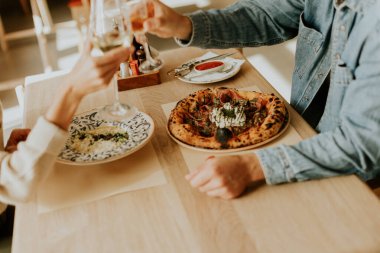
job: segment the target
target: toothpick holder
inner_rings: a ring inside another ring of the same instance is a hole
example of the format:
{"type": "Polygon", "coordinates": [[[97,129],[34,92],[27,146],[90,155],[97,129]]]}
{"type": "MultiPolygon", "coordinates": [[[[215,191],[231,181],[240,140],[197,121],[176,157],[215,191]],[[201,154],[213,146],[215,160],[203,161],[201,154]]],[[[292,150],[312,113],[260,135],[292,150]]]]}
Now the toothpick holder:
{"type": "Polygon", "coordinates": [[[129,76],[125,78],[120,77],[120,72],[117,73],[117,77],[118,87],[119,91],[123,91],[133,89],[145,87],[150,86],[157,85],[161,83],[160,73],[159,71],[155,71],[150,73],[137,75],[133,76],[129,76]]]}

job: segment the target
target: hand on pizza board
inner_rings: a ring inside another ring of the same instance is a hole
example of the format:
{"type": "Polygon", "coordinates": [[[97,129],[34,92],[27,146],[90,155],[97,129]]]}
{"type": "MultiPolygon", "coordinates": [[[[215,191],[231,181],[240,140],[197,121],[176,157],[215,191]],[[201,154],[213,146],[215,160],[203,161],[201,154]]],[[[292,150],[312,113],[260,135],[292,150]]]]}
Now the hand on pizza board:
{"type": "Polygon", "coordinates": [[[254,153],[247,155],[221,156],[218,157],[211,156],[206,159],[197,169],[185,176],[192,186],[212,197],[219,197],[225,199],[231,199],[239,196],[251,182],[262,180],[264,179],[264,175],[257,157],[254,153]]]}

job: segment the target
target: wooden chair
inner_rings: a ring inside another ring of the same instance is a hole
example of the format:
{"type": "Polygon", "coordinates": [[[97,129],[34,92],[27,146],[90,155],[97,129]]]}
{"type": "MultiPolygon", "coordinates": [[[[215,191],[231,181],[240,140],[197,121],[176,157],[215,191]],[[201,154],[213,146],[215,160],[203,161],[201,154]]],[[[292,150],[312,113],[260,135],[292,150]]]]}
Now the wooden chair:
{"type": "Polygon", "coordinates": [[[70,0],[68,4],[69,7],[72,15],[72,17],[76,24],[76,26],[80,34],[80,39],[79,48],[81,51],[81,46],[83,45],[84,39],[86,36],[90,15],[90,4],[89,0],[70,0]]]}
{"type": "MultiPolygon", "coordinates": [[[[34,29],[29,29],[7,33],[5,32],[2,20],[0,15],[0,43],[2,51],[8,51],[8,46],[7,41],[12,40],[25,38],[29,37],[36,36],[39,45],[40,51],[41,56],[45,71],[47,72],[52,70],[52,65],[49,60],[47,46],[47,40],[46,35],[54,32],[54,25],[52,19],[46,0],[30,0],[30,4],[33,15],[34,29]]],[[[19,1],[22,2],[23,9],[26,8],[26,0],[19,1]]]]}
{"type": "Polygon", "coordinates": [[[19,0],[19,2],[24,13],[25,14],[30,14],[31,10],[29,2],[29,0],[19,0]]]}
{"type": "Polygon", "coordinates": [[[0,14],[0,44],[1,50],[6,51],[8,50],[8,48],[5,32],[1,16],[0,14]]]}
{"type": "Polygon", "coordinates": [[[378,197],[380,200],[380,188],[378,188],[374,190],[375,193],[378,197]]]}
{"type": "Polygon", "coordinates": [[[369,187],[373,190],[376,195],[380,198],[380,176],[378,177],[377,177],[373,179],[366,182],[369,187]]]}

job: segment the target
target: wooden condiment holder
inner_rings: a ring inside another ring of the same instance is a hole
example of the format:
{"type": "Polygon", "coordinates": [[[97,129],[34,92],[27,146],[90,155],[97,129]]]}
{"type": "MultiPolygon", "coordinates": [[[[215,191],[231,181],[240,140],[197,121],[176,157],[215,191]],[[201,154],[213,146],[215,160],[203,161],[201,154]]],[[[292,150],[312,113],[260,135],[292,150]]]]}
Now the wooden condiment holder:
{"type": "Polygon", "coordinates": [[[160,73],[158,70],[147,74],[143,74],[132,76],[130,76],[126,78],[122,78],[121,79],[120,72],[117,73],[118,81],[117,79],[118,85],[118,87],[119,91],[123,91],[133,89],[145,87],[155,85],[157,85],[161,83],[160,73]]]}

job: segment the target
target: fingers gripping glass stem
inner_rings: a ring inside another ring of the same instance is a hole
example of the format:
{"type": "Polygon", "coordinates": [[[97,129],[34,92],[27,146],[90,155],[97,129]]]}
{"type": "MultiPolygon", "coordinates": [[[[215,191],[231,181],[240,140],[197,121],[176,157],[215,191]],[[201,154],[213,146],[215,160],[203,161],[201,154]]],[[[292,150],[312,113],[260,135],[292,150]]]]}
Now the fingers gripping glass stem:
{"type": "MultiPolygon", "coordinates": [[[[91,6],[90,33],[92,38],[93,44],[97,47],[104,53],[117,47],[129,44],[131,31],[124,23],[124,19],[121,8],[120,0],[93,0],[91,6]]],[[[137,111],[134,107],[120,103],[118,91],[117,77],[115,75],[113,79],[113,84],[115,99],[112,105],[105,106],[101,112],[101,117],[104,119],[111,120],[124,121],[128,120],[135,115],[137,111]]]]}
{"type": "Polygon", "coordinates": [[[150,48],[148,44],[148,40],[144,32],[144,22],[148,19],[154,16],[154,6],[150,5],[144,0],[123,0],[125,8],[128,9],[123,13],[127,14],[126,19],[129,20],[133,31],[138,41],[143,45],[146,57],[146,60],[140,64],[139,70],[144,73],[147,73],[158,70],[163,66],[163,61],[157,57],[152,56],[150,48]]]}
{"type": "Polygon", "coordinates": [[[144,73],[147,73],[158,70],[163,66],[163,64],[162,60],[157,57],[155,58],[152,57],[149,45],[148,46],[146,35],[144,34],[140,37],[145,37],[145,39],[143,43],[142,42],[146,56],[146,61],[142,62],[139,68],[140,71],[144,73]]]}

